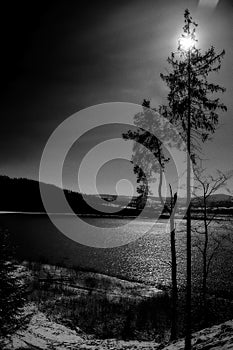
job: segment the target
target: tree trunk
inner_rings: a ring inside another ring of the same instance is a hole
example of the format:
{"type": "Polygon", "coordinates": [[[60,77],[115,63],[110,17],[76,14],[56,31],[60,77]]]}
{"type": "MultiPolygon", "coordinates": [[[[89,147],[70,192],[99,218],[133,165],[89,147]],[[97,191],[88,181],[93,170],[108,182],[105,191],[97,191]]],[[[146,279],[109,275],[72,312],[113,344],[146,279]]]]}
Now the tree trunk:
{"type": "MultiPolygon", "coordinates": [[[[192,347],[191,342],[191,333],[192,329],[191,320],[191,297],[192,289],[191,291],[192,286],[191,273],[192,273],[191,268],[191,256],[192,258],[191,251],[191,183],[190,185],[191,179],[191,158],[190,160],[191,154],[191,84],[190,79],[191,81],[190,72],[190,49],[188,52],[188,93],[187,128],[187,209],[186,230],[187,240],[186,244],[187,244],[187,262],[186,291],[186,323],[185,346],[185,350],[191,350],[192,347]]],[[[188,30],[188,34],[190,34],[189,29],[188,30]]]]}
{"type": "Polygon", "coordinates": [[[207,296],[206,298],[207,290],[207,271],[206,260],[206,256],[207,255],[203,256],[203,280],[202,289],[203,307],[203,326],[205,327],[207,324],[207,311],[208,313],[207,306],[207,296]]]}
{"type": "Polygon", "coordinates": [[[202,292],[203,312],[203,325],[204,327],[207,323],[207,311],[208,313],[207,306],[207,262],[208,242],[209,238],[208,234],[207,215],[207,210],[206,197],[204,193],[204,219],[205,235],[205,239],[203,253],[203,273],[202,280],[203,278],[202,285],[202,292]]]}
{"type": "Polygon", "coordinates": [[[175,234],[175,230],[174,219],[173,215],[171,215],[170,220],[170,236],[171,252],[172,268],[171,266],[172,282],[172,305],[171,326],[171,338],[169,339],[173,340],[177,339],[177,301],[178,297],[177,280],[177,268],[176,255],[175,234]]]}

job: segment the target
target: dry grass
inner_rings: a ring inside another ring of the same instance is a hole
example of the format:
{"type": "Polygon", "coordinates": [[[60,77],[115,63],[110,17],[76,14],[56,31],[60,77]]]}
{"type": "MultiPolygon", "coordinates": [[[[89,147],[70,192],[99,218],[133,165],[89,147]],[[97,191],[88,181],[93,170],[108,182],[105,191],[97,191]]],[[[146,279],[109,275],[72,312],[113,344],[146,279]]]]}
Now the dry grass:
{"type": "Polygon", "coordinates": [[[74,329],[78,327],[88,334],[92,334],[99,338],[139,339],[142,340],[148,339],[160,341],[164,339],[169,331],[170,322],[169,319],[169,298],[167,294],[156,289],[142,284],[121,280],[104,275],[52,267],[49,270],[49,265],[31,264],[31,267],[34,271],[33,289],[29,300],[37,303],[39,310],[45,313],[53,320],[66,325],[74,329]]]}

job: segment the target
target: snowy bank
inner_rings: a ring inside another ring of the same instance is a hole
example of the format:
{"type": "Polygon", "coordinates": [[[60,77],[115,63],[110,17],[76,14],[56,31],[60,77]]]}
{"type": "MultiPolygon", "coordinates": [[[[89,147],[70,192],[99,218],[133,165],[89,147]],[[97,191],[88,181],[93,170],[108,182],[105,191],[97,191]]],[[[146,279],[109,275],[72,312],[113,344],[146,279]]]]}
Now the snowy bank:
{"type": "MultiPolygon", "coordinates": [[[[77,349],[84,350],[104,350],[111,349],[124,350],[128,349],[143,350],[184,350],[184,339],[172,343],[164,347],[162,345],[155,342],[139,341],[125,341],[113,339],[107,339],[103,340],[99,339],[95,339],[91,336],[85,335],[78,327],[76,330],[72,330],[65,326],[51,321],[42,313],[35,310],[27,329],[25,331],[17,332],[12,338],[14,350],[25,349],[50,350],[48,349],[65,350],[77,349]]],[[[233,349],[233,320],[200,331],[193,334],[192,342],[193,346],[193,350],[228,350],[233,349]]],[[[12,349],[10,345],[5,349],[12,349]]]]}

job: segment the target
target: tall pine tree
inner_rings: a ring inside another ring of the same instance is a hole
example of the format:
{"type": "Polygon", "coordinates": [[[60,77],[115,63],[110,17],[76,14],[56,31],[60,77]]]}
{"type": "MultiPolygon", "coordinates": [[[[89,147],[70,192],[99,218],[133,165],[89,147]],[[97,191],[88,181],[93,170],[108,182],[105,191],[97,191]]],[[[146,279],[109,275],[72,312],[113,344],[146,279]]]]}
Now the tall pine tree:
{"type": "MultiPolygon", "coordinates": [[[[226,111],[226,107],[217,96],[217,93],[226,91],[225,89],[217,84],[208,81],[208,77],[211,73],[220,71],[221,65],[221,61],[225,53],[224,50],[217,55],[213,46],[203,53],[197,48],[196,29],[197,25],[193,20],[190,14],[189,10],[185,10],[183,32],[181,39],[179,40],[177,52],[171,54],[168,60],[170,67],[170,71],[167,75],[161,74],[161,78],[165,81],[169,89],[168,98],[168,105],[164,109],[164,115],[179,129],[187,144],[187,204],[190,200],[190,158],[195,162],[200,146],[200,141],[206,141],[210,135],[214,133],[218,124],[218,110],[226,111]]],[[[186,309],[186,339],[185,346],[186,350],[191,349],[191,209],[188,203],[187,218],[187,286],[186,309]]]]}
{"type": "Polygon", "coordinates": [[[226,106],[220,102],[220,98],[216,94],[220,92],[224,92],[225,88],[217,84],[208,81],[208,76],[213,72],[218,72],[221,67],[221,61],[225,53],[224,49],[221,53],[217,54],[213,46],[203,53],[196,46],[198,42],[196,38],[196,29],[197,25],[192,19],[188,10],[186,10],[184,15],[185,23],[182,36],[178,43],[178,48],[176,52],[172,52],[170,56],[167,60],[171,68],[168,75],[161,74],[161,78],[167,84],[169,91],[167,98],[169,105],[164,107],[164,114],[181,133],[183,138],[187,139],[188,124],[187,117],[190,107],[191,125],[191,155],[194,160],[199,148],[200,141],[206,141],[210,135],[214,133],[218,124],[218,110],[227,111],[226,106]],[[185,42],[187,39],[187,47],[185,42]]]}

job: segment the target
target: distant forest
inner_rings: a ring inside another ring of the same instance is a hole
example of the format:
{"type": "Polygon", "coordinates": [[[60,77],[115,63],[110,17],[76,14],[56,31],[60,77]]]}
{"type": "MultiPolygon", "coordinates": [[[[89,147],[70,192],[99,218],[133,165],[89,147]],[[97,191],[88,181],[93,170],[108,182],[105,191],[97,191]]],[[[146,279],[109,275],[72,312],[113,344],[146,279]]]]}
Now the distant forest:
{"type": "MultiPolygon", "coordinates": [[[[31,212],[46,212],[41,199],[39,181],[31,180],[24,178],[11,178],[7,176],[0,176],[0,211],[31,212]]],[[[105,194],[101,195],[103,205],[98,207],[100,211],[89,206],[83,197],[82,194],[65,189],[63,190],[54,185],[42,183],[42,185],[48,193],[52,194],[56,197],[60,191],[63,191],[70,206],[76,214],[97,215],[103,216],[104,214],[108,216],[138,216],[143,209],[145,204],[141,196],[133,197],[130,201],[128,196],[120,196],[117,201],[119,211],[115,213],[106,213],[106,206],[110,206],[116,198],[117,196],[105,194]]],[[[213,194],[208,200],[208,207],[209,211],[217,211],[222,214],[232,215],[233,211],[233,197],[225,194],[213,194]]],[[[202,210],[202,197],[192,199],[192,205],[193,215],[200,213],[202,210]]],[[[158,204],[158,198],[156,197],[151,198],[151,207],[145,211],[145,216],[151,217],[155,212],[161,208],[156,207],[156,201],[158,204]]],[[[97,204],[98,197],[94,195],[88,195],[90,203],[97,204]]],[[[62,213],[58,202],[54,212],[58,213],[62,213]]],[[[163,211],[163,215],[167,215],[163,211]]]]}
{"type": "MultiPolygon", "coordinates": [[[[11,178],[7,176],[0,176],[0,211],[30,212],[46,212],[41,198],[39,182],[34,180],[30,180],[25,178],[11,178]]],[[[42,183],[42,185],[48,193],[52,194],[56,198],[60,191],[63,191],[69,204],[74,212],[78,214],[103,215],[107,205],[110,205],[110,202],[114,200],[114,196],[108,195],[101,195],[104,203],[107,203],[103,207],[103,212],[95,209],[88,205],[81,194],[65,189],[63,190],[54,185],[42,183]]],[[[138,215],[143,208],[143,205],[137,206],[137,197],[133,197],[127,208],[121,210],[121,206],[124,208],[124,200],[121,200],[118,215],[127,216],[138,215]]],[[[88,195],[90,202],[94,204],[97,199],[96,195],[88,195]]],[[[58,207],[54,208],[54,212],[62,212],[59,209],[59,203],[56,203],[58,207]]],[[[107,216],[111,216],[110,212],[107,216]]],[[[126,197],[125,202],[127,202],[126,197]]]]}

